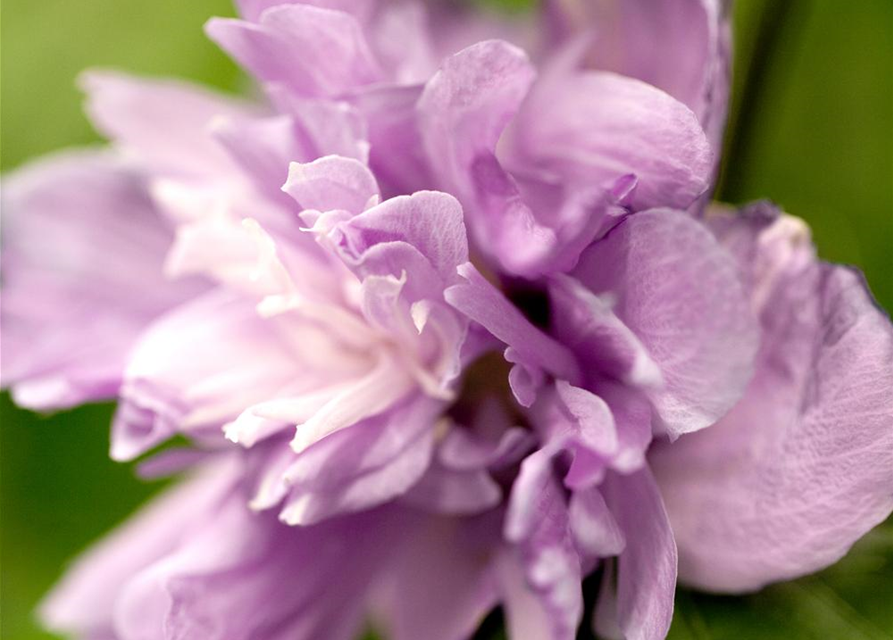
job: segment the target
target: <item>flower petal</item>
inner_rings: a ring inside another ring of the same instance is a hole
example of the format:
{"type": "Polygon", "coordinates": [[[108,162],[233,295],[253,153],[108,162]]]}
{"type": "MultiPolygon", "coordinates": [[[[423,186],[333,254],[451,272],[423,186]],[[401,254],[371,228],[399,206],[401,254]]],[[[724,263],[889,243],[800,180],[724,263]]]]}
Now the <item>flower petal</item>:
{"type": "Polygon", "coordinates": [[[751,294],[761,313],[763,341],[755,376],[741,402],[714,427],[656,451],[653,461],[680,547],[680,576],[689,584],[716,591],[740,592],[815,571],[840,559],[857,539],[893,512],[893,344],[893,326],[873,302],[858,272],[814,261],[811,247],[785,230],[798,230],[785,218],[763,219],[744,214],[722,236],[751,249],[739,253],[749,258],[741,267],[752,274],[751,294]]]}
{"type": "Polygon", "coordinates": [[[228,156],[209,134],[209,126],[217,117],[241,121],[254,115],[254,108],[233,98],[215,94],[201,87],[178,81],[145,79],[117,73],[93,71],[81,76],[80,84],[88,96],[86,109],[94,125],[101,133],[144,162],[153,171],[191,175],[232,174],[236,171],[228,156]]]}
{"type": "Polygon", "coordinates": [[[84,152],[64,155],[27,167],[4,177],[2,195],[4,245],[2,267],[3,386],[12,386],[17,402],[36,409],[52,409],[115,396],[128,353],[140,332],[156,317],[204,289],[204,284],[195,280],[172,283],[164,279],[161,266],[172,235],[150,200],[144,180],[118,157],[106,153],[84,152]]]}
{"type": "Polygon", "coordinates": [[[600,491],[596,486],[585,489],[577,490],[572,493],[569,506],[569,521],[577,547],[591,558],[603,558],[619,555],[624,549],[626,542],[619,525],[610,511],[600,491]]]}
{"type": "Polygon", "coordinates": [[[488,467],[499,468],[514,464],[534,446],[535,439],[531,431],[517,427],[507,426],[498,441],[489,441],[477,433],[458,427],[451,429],[441,442],[438,451],[438,459],[445,467],[457,471],[469,471],[488,467]]]}
{"type": "Polygon", "coordinates": [[[378,179],[384,193],[389,197],[401,194],[412,193],[431,187],[436,184],[431,175],[431,167],[425,154],[419,130],[417,105],[421,92],[420,86],[395,86],[387,84],[369,88],[358,95],[354,101],[368,123],[368,134],[370,146],[369,163],[378,179]]]}
{"type": "Polygon", "coordinates": [[[161,637],[248,640],[255,637],[273,640],[313,640],[319,638],[350,640],[361,630],[367,595],[375,574],[392,559],[393,551],[399,549],[400,522],[384,513],[374,512],[313,527],[296,528],[284,526],[268,514],[248,512],[239,493],[233,493],[216,514],[171,553],[135,575],[124,586],[116,603],[116,635],[123,640],[141,640],[161,637]],[[294,580],[296,568],[300,570],[300,580],[294,580]]]}
{"type": "Polygon", "coordinates": [[[523,51],[505,42],[495,40],[482,42],[467,48],[445,60],[442,68],[427,84],[418,105],[422,120],[422,129],[429,156],[439,160],[438,164],[445,173],[444,179],[455,185],[462,196],[473,195],[474,184],[469,181],[475,161],[481,156],[492,156],[503,130],[519,108],[535,77],[535,70],[523,51]]]}
{"type": "Polygon", "coordinates": [[[288,4],[303,4],[318,7],[332,9],[354,14],[361,18],[368,16],[376,4],[374,0],[235,0],[241,15],[247,20],[258,21],[263,13],[268,9],[276,6],[288,4]]]}
{"type": "Polygon", "coordinates": [[[710,426],[739,400],[751,376],[757,344],[757,328],[731,255],[715,241],[704,227],[681,212],[652,210],[628,216],[605,237],[586,251],[573,275],[593,292],[613,296],[616,300],[614,313],[636,335],[660,369],[666,386],[647,392],[666,431],[673,437],[710,426]]]}
{"type": "Polygon", "coordinates": [[[305,139],[301,125],[296,118],[286,115],[279,115],[269,117],[248,119],[216,118],[211,126],[210,133],[224,148],[233,162],[238,165],[241,174],[248,178],[262,195],[274,202],[290,205],[290,200],[280,192],[288,173],[288,164],[293,161],[309,161],[316,157],[315,148],[305,139]]]}
{"type": "Polygon", "coordinates": [[[357,215],[369,206],[376,204],[379,197],[378,185],[372,172],[361,162],[355,159],[336,156],[326,156],[307,163],[292,162],[289,166],[287,180],[281,189],[291,196],[305,209],[312,209],[320,211],[343,210],[357,215]]]}
{"type": "Polygon", "coordinates": [[[515,544],[528,587],[535,595],[547,617],[551,637],[557,640],[573,638],[583,614],[583,602],[581,585],[582,563],[570,530],[568,508],[562,487],[553,473],[552,464],[553,451],[547,447],[528,456],[522,464],[520,473],[513,486],[504,527],[506,539],[515,544]]]}
{"type": "Polygon", "coordinates": [[[357,87],[381,79],[382,73],[367,44],[360,24],[354,16],[341,11],[301,4],[283,4],[266,9],[257,23],[233,19],[214,18],[206,24],[206,34],[263,83],[280,83],[295,95],[310,97],[316,96],[335,97],[357,87]]]}
{"type": "Polygon", "coordinates": [[[468,247],[461,207],[456,199],[446,193],[430,191],[422,191],[409,196],[400,196],[386,201],[364,212],[341,225],[349,251],[359,260],[371,247],[387,243],[403,242],[410,245],[426,258],[437,271],[445,285],[459,281],[456,271],[457,267],[468,260],[468,247]]]}
{"type": "Polygon", "coordinates": [[[408,510],[404,517],[407,534],[398,555],[384,572],[381,589],[375,595],[386,604],[382,613],[386,636],[392,640],[452,640],[471,637],[488,610],[495,605],[496,596],[490,561],[492,550],[499,542],[493,532],[499,530],[493,514],[472,518],[446,518],[413,513],[408,510]]]}
{"type": "Polygon", "coordinates": [[[297,426],[296,434],[290,445],[298,454],[314,443],[329,435],[352,426],[364,419],[382,412],[411,394],[416,388],[410,373],[391,354],[385,353],[379,357],[374,366],[368,373],[335,395],[307,420],[297,426]]]}
{"type": "Polygon", "coordinates": [[[573,382],[579,379],[580,374],[572,353],[545,333],[531,324],[516,307],[512,304],[468,262],[458,269],[465,282],[445,290],[445,298],[449,304],[486,328],[497,338],[512,348],[513,352],[527,364],[535,365],[552,373],[557,377],[573,382]]]}
{"type": "Polygon", "coordinates": [[[564,183],[610,187],[626,175],[636,176],[637,184],[631,199],[633,209],[640,210],[658,206],[685,208],[707,189],[713,165],[712,151],[695,114],[683,104],[665,93],[641,81],[607,72],[582,72],[560,68],[543,73],[500,142],[500,160],[511,172],[521,174],[532,169],[559,176],[564,183]]]}
{"type": "Polygon", "coordinates": [[[222,437],[221,427],[251,405],[276,396],[280,389],[300,377],[300,362],[276,336],[274,328],[258,316],[251,301],[216,291],[179,308],[153,324],[134,347],[121,390],[121,401],[113,426],[111,456],[117,460],[131,459],[179,432],[200,435],[205,432],[222,437]]]}
{"type": "MultiPolygon", "coordinates": [[[[550,617],[535,593],[529,588],[521,562],[507,549],[497,558],[497,573],[501,599],[505,610],[506,628],[509,639],[522,638],[526,640],[554,640],[550,617]]],[[[570,633],[566,638],[572,638],[574,633],[570,633]]]]}
{"type": "Polygon", "coordinates": [[[503,496],[501,488],[485,469],[465,470],[454,470],[434,462],[414,486],[403,496],[402,501],[417,508],[436,513],[458,515],[474,515],[493,509],[500,504],[503,496]]]}
{"type": "MultiPolygon", "coordinates": [[[[616,622],[626,640],[663,640],[668,632],[673,614],[677,567],[677,553],[670,524],[656,484],[649,470],[643,469],[629,476],[611,475],[606,479],[605,488],[608,503],[626,539],[626,546],[617,561],[616,622]]],[[[596,629],[600,629],[601,623],[596,615],[596,629]]]]}
{"type": "MultiPolygon", "coordinates": [[[[267,88],[267,93],[279,112],[289,114],[294,120],[300,131],[302,141],[310,154],[309,159],[330,155],[338,155],[356,159],[365,163],[369,158],[370,146],[367,120],[360,111],[351,102],[326,98],[308,98],[292,94],[285,86],[274,85],[267,88]]],[[[289,162],[301,158],[288,158],[289,162]]]]}
{"type": "Polygon", "coordinates": [[[364,420],[330,435],[302,451],[286,471],[285,477],[292,489],[279,517],[290,525],[309,525],[338,514],[367,509],[392,499],[410,489],[427,469],[432,454],[434,423],[442,408],[441,403],[417,395],[388,411],[364,420]]]}
{"type": "Polygon", "coordinates": [[[555,334],[586,362],[589,379],[599,376],[608,377],[636,387],[660,387],[663,383],[661,371],[635,333],[620,320],[613,311],[609,296],[597,296],[572,278],[560,274],[553,277],[549,285],[550,300],[555,334]]]}
{"type": "Polygon", "coordinates": [[[536,259],[551,250],[554,240],[550,231],[538,225],[511,178],[503,169],[496,158],[496,147],[503,130],[518,110],[535,76],[535,70],[523,51],[503,41],[486,41],[471,46],[445,60],[442,68],[427,84],[418,102],[419,126],[430,163],[439,168],[438,177],[444,189],[456,194],[466,207],[466,221],[479,246],[509,270],[536,259]]]}
{"type": "Polygon", "coordinates": [[[731,50],[730,43],[730,11],[722,0],[627,0],[619,4],[592,2],[583,3],[570,0],[549,0],[546,4],[546,14],[555,35],[561,42],[587,29],[595,33],[585,59],[594,67],[610,71],[641,80],[663,90],[685,104],[696,114],[709,137],[715,151],[720,149],[728,99],[731,50]],[[653,42],[662,42],[662,47],[654,49],[653,42]]]}

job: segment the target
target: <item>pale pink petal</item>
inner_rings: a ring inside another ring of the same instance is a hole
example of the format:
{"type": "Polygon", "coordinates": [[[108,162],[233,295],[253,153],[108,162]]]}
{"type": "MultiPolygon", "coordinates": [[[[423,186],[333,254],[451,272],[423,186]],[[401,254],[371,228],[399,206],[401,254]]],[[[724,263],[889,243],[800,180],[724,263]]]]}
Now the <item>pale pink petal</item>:
{"type": "Polygon", "coordinates": [[[111,456],[116,459],[131,459],[179,432],[196,435],[210,435],[222,438],[222,426],[252,404],[276,396],[280,389],[301,375],[299,361],[277,337],[274,328],[257,316],[253,303],[224,292],[216,291],[199,298],[165,316],[151,326],[135,346],[122,383],[121,400],[113,427],[111,456]]]}
{"type": "Polygon", "coordinates": [[[351,640],[361,631],[368,594],[377,573],[391,562],[402,535],[402,520],[394,512],[374,512],[313,527],[294,528],[281,525],[272,515],[248,512],[239,493],[235,491],[205,523],[170,553],[129,578],[120,591],[115,608],[115,634],[122,640],[151,640],[162,637],[214,640],[315,640],[319,638],[351,640]],[[296,571],[300,572],[300,580],[294,581],[296,571]]]}
{"type": "Polygon", "coordinates": [[[347,248],[360,262],[364,258],[363,254],[376,245],[401,242],[409,244],[428,260],[441,277],[444,286],[459,281],[456,271],[458,266],[468,261],[468,243],[460,205],[455,198],[446,193],[431,191],[422,191],[409,196],[400,196],[386,201],[360,214],[341,226],[347,248]]]}
{"type": "Polygon", "coordinates": [[[384,411],[393,404],[410,394],[415,388],[415,382],[410,373],[389,354],[383,354],[369,373],[334,396],[305,422],[297,426],[296,433],[291,445],[294,450],[299,453],[322,438],[353,425],[361,420],[384,411]]]}
{"type": "Polygon", "coordinates": [[[653,461],[680,547],[680,578],[703,589],[733,592],[752,590],[777,580],[785,580],[821,569],[842,557],[853,543],[893,511],[893,344],[893,327],[883,312],[876,307],[859,274],[849,269],[816,262],[803,225],[749,211],[723,231],[722,238],[737,242],[743,270],[750,274],[752,297],[761,314],[762,344],[756,374],[741,402],[714,427],[656,451],[653,461]]]}
{"type": "Polygon", "coordinates": [[[641,80],[661,89],[687,105],[697,115],[715,151],[721,147],[729,90],[731,49],[729,4],[718,0],[626,0],[621,3],[599,2],[577,2],[573,0],[548,0],[545,4],[546,15],[554,37],[560,42],[588,31],[593,35],[585,59],[588,66],[615,72],[641,80]],[[653,47],[653,42],[660,42],[663,46],[653,47]]]}
{"type": "MultiPolygon", "coordinates": [[[[267,88],[267,92],[279,112],[290,115],[299,129],[301,137],[308,151],[313,150],[308,159],[330,155],[336,155],[357,159],[364,163],[369,160],[370,148],[370,133],[368,129],[371,124],[358,108],[346,100],[335,100],[327,98],[310,98],[293,95],[285,86],[275,85],[267,88]]],[[[291,158],[288,160],[300,160],[300,158],[291,158]]]]}
{"type": "Polygon", "coordinates": [[[393,640],[452,640],[471,637],[488,610],[496,603],[496,589],[490,559],[491,550],[498,542],[492,533],[499,528],[492,514],[474,518],[457,519],[414,515],[410,512],[405,525],[408,533],[398,556],[386,571],[377,597],[385,602],[383,614],[385,636],[393,640]]]}
{"type": "Polygon", "coordinates": [[[372,87],[358,95],[354,101],[368,123],[368,136],[370,145],[369,164],[378,179],[384,194],[388,197],[419,191],[436,184],[431,174],[431,167],[425,153],[419,129],[419,113],[416,108],[422,89],[417,86],[395,86],[386,84],[372,87]]]}
{"type": "Polygon", "coordinates": [[[496,157],[497,144],[503,131],[518,110],[535,77],[535,70],[523,51],[503,41],[485,41],[469,47],[445,60],[440,71],[427,83],[418,103],[420,129],[429,160],[438,167],[437,179],[443,188],[457,195],[466,207],[466,220],[478,246],[498,260],[506,270],[520,269],[529,262],[537,260],[551,250],[555,240],[551,230],[541,227],[525,203],[512,178],[500,165],[496,157]]]}
{"type": "Polygon", "coordinates": [[[601,185],[608,189],[626,175],[636,176],[637,186],[630,199],[632,207],[637,210],[658,206],[685,208],[707,189],[713,165],[713,153],[695,114],[682,103],[652,86],[634,79],[605,72],[579,72],[572,69],[548,69],[533,87],[523,106],[500,142],[499,160],[510,172],[521,174],[531,170],[560,177],[564,189],[574,185],[601,185]]]}
{"type": "Polygon", "coordinates": [[[320,211],[343,210],[357,215],[370,206],[377,204],[379,196],[378,185],[372,172],[362,163],[354,159],[337,156],[326,156],[304,164],[293,162],[289,165],[288,178],[282,189],[305,209],[314,209],[320,211]]]}
{"type": "Polygon", "coordinates": [[[552,465],[553,451],[547,447],[528,456],[522,464],[518,478],[514,482],[504,525],[504,535],[508,541],[514,543],[528,587],[536,597],[547,617],[551,638],[558,640],[572,638],[583,616],[582,580],[582,561],[570,529],[568,507],[562,486],[554,475],[552,465]]]}
{"type": "MultiPolygon", "coordinates": [[[[209,133],[223,146],[233,163],[237,164],[243,176],[252,183],[260,194],[287,209],[292,202],[281,193],[281,188],[288,175],[289,162],[306,162],[312,160],[317,156],[315,147],[304,136],[303,127],[297,118],[285,114],[261,118],[239,119],[221,117],[214,120],[209,133]]],[[[289,222],[293,222],[293,216],[289,216],[289,222]]]]}
{"type": "Polygon", "coordinates": [[[417,508],[436,513],[456,515],[473,515],[493,509],[502,502],[503,491],[486,470],[482,469],[457,471],[434,462],[414,486],[401,498],[401,502],[412,505],[417,508]]]}
{"type": "Polygon", "coordinates": [[[574,491],[570,498],[568,514],[570,526],[579,549],[592,558],[604,558],[618,555],[622,552],[626,544],[624,535],[619,525],[605,502],[601,492],[596,486],[590,488],[574,491]]]}
{"type": "Polygon", "coordinates": [[[554,640],[549,616],[541,602],[529,587],[520,560],[507,549],[497,558],[497,572],[500,595],[505,612],[506,628],[509,638],[529,640],[554,640]]]}
{"type": "Polygon", "coordinates": [[[390,411],[371,417],[332,434],[300,452],[283,476],[291,489],[280,514],[282,521],[292,525],[306,525],[343,513],[367,509],[393,499],[409,490],[426,470],[432,455],[434,423],[443,405],[424,396],[418,395],[394,406],[390,411]]]}
{"type": "Polygon", "coordinates": [[[613,378],[627,384],[639,387],[660,387],[663,382],[661,371],[635,333],[618,318],[613,310],[609,296],[597,296],[572,278],[558,274],[550,281],[549,292],[553,311],[552,315],[555,334],[582,359],[588,363],[587,372],[590,379],[600,376],[613,378]]]}
{"type": "Polygon", "coordinates": [[[87,95],[87,111],[97,130],[148,166],[152,171],[198,176],[235,172],[235,168],[224,151],[209,134],[209,127],[216,118],[242,120],[251,117],[258,109],[233,98],[215,94],[201,87],[178,81],[146,79],[110,72],[95,71],[82,75],[80,83],[87,95]]]}
{"type": "Polygon", "coordinates": [[[2,307],[3,352],[2,380],[22,405],[40,409],[54,409],[116,395],[128,352],[142,330],[155,318],[206,287],[196,279],[172,284],[163,277],[162,264],[173,235],[151,202],[144,179],[112,153],[83,152],[63,155],[22,169],[4,177],[2,191],[3,232],[4,236],[2,307]]]}
{"type": "Polygon", "coordinates": [[[653,210],[628,216],[603,239],[592,245],[583,256],[573,275],[594,293],[615,298],[614,313],[635,334],[659,368],[665,384],[662,388],[646,392],[654,405],[663,428],[673,437],[709,426],[730,409],[741,396],[751,376],[758,339],[756,322],[745,295],[734,260],[703,226],[680,211],[653,210]]]}
{"type": "Polygon", "coordinates": [[[375,6],[376,0],[236,0],[236,4],[241,15],[247,20],[258,21],[265,10],[276,6],[290,4],[303,4],[342,11],[357,15],[361,19],[367,17],[375,6]]]}
{"type": "MultiPolygon", "coordinates": [[[[673,615],[677,567],[677,553],[672,531],[656,483],[648,470],[644,469],[628,476],[610,475],[604,489],[608,503],[626,540],[626,544],[617,561],[616,610],[616,622],[626,640],[661,640],[666,637],[673,615]]],[[[594,624],[599,628],[599,621],[597,616],[594,624]]]]}
{"type": "Polygon", "coordinates": [[[359,22],[351,15],[342,11],[301,4],[283,4],[264,11],[257,23],[233,19],[214,18],[205,25],[207,34],[260,81],[281,84],[297,96],[339,96],[359,86],[381,80],[382,72],[368,45],[359,22]]]}

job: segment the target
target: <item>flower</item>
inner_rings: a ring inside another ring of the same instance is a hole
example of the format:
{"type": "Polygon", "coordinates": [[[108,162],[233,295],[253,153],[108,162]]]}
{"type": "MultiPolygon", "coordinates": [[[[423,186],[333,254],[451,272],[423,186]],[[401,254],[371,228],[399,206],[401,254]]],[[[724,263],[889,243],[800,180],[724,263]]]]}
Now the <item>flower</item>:
{"type": "Polygon", "coordinates": [[[629,3],[616,16],[576,2],[550,1],[536,22],[499,22],[437,3],[241,1],[239,19],[212,19],[206,31],[254,77],[265,97],[253,103],[176,83],[94,72],[83,77],[91,118],[112,143],[110,150],[66,155],[4,178],[4,382],[23,405],[46,410],[118,396],[110,451],[115,460],[133,460],[178,434],[192,445],[159,453],[142,464],[145,474],[184,473],[185,479],[84,557],[49,596],[41,611],[48,626],[90,638],[352,638],[369,622],[393,638],[467,638],[491,608],[502,605],[511,638],[572,638],[586,615],[580,581],[599,567],[604,577],[593,621],[600,635],[660,639],[670,628],[676,579],[710,590],[740,592],[825,567],[893,509],[893,329],[853,271],[817,260],[804,223],[761,203],[737,212],[707,207],[727,100],[728,25],[724,6],[707,0],[629,3]],[[667,55],[646,56],[638,43],[661,37],[667,55]]]}

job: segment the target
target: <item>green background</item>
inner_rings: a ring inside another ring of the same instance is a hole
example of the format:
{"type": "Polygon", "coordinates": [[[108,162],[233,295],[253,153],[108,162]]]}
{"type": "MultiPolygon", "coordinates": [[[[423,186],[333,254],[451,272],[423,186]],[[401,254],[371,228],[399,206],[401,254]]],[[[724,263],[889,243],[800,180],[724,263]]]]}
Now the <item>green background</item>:
{"type": "MultiPolygon", "coordinates": [[[[888,0],[833,1],[829,0],[745,0],[736,4],[736,72],[733,110],[720,198],[737,203],[767,196],[810,223],[822,256],[862,267],[881,306],[893,310],[893,4],[888,0]]],[[[3,171],[60,147],[98,142],[82,114],[73,78],[85,67],[107,66],[139,73],[187,77],[235,91],[245,83],[234,67],[202,34],[201,25],[211,15],[232,15],[229,0],[5,0],[2,5],[0,129],[3,171]]],[[[45,418],[14,409],[5,394],[0,401],[0,515],[2,519],[0,629],[5,640],[52,638],[34,626],[31,610],[71,557],[160,487],[135,480],[130,466],[113,464],[107,457],[110,406],[87,407],[45,418]]],[[[747,598],[712,597],[680,591],[672,639],[893,638],[893,526],[889,523],[868,535],[845,560],[820,575],[773,587],[747,598]]],[[[498,4],[517,5],[519,0],[490,0],[498,4]]]]}

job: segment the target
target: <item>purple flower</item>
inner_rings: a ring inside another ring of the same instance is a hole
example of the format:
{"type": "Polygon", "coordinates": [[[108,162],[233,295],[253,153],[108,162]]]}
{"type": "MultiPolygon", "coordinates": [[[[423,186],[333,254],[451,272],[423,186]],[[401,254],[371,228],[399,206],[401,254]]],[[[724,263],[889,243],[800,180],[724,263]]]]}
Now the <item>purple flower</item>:
{"type": "Polygon", "coordinates": [[[727,100],[728,27],[724,6],[704,0],[667,0],[605,16],[581,3],[551,1],[533,22],[501,23],[437,3],[241,1],[241,19],[209,21],[207,33],[249,71],[265,95],[256,103],[215,95],[189,85],[92,72],[84,77],[89,114],[112,148],[38,163],[4,179],[3,381],[22,405],[44,410],[118,397],[110,454],[121,461],[139,457],[178,433],[193,444],[144,461],[145,474],[184,473],[186,479],[81,559],[45,602],[41,612],[48,626],[87,638],[352,638],[370,623],[394,639],[469,637],[489,609],[502,604],[511,638],[572,639],[584,616],[581,579],[601,566],[604,578],[593,621],[600,635],[650,639],[667,635],[677,575],[694,587],[738,593],[831,564],[893,508],[893,330],[854,271],[817,261],[804,223],[761,203],[737,213],[707,207],[727,100]],[[666,41],[668,51],[649,57],[641,42],[666,41]]]}

